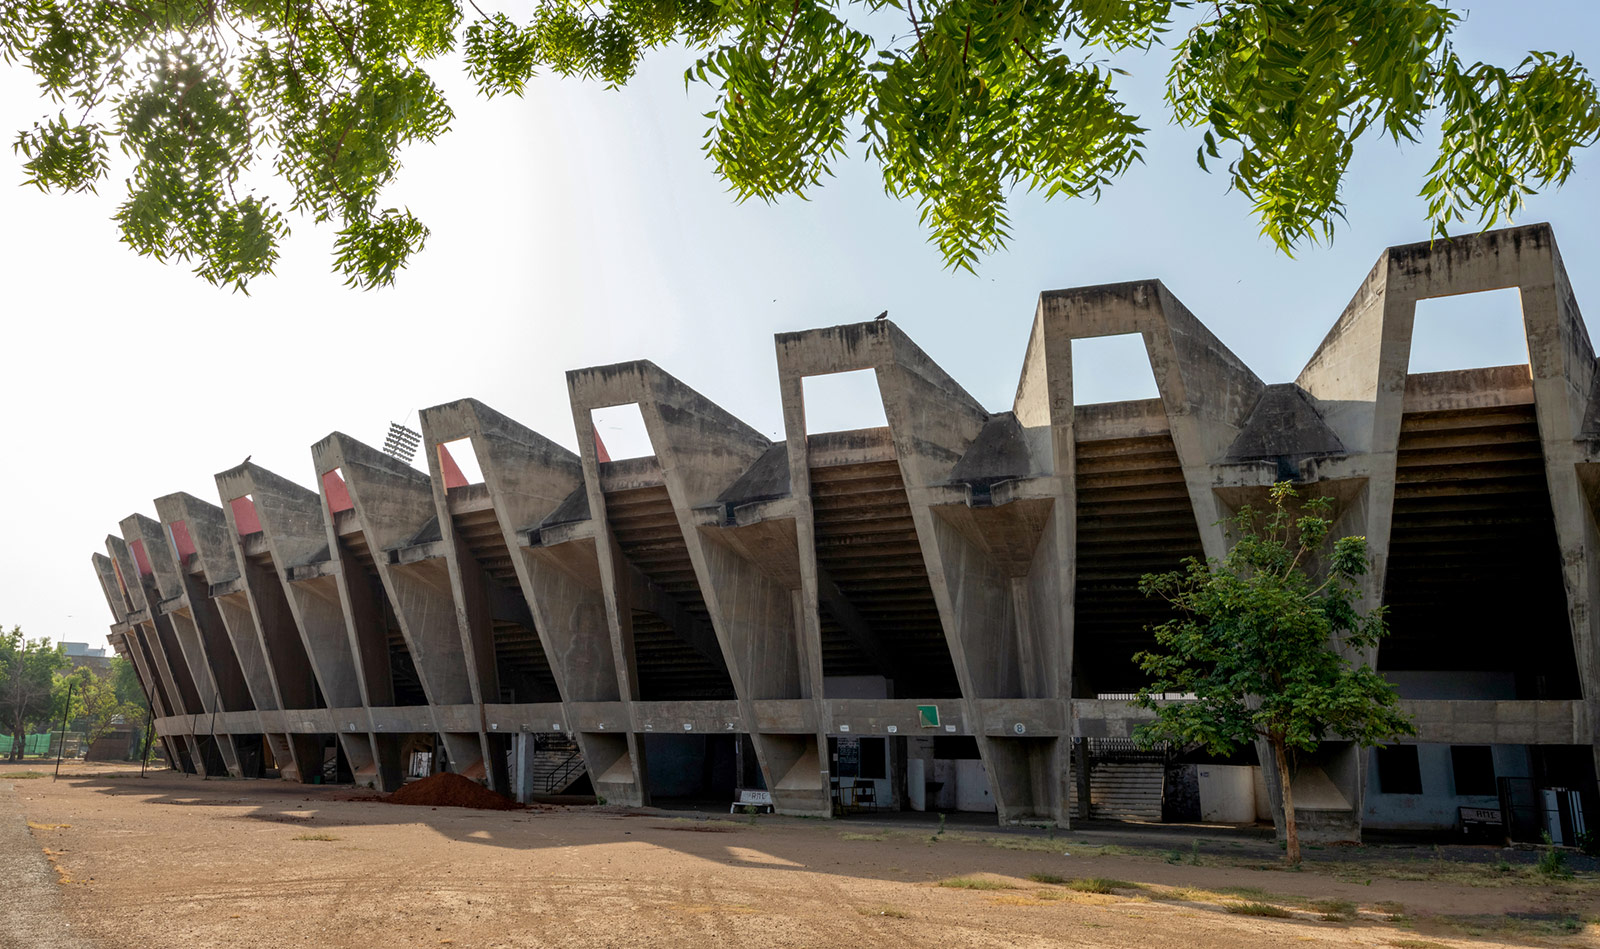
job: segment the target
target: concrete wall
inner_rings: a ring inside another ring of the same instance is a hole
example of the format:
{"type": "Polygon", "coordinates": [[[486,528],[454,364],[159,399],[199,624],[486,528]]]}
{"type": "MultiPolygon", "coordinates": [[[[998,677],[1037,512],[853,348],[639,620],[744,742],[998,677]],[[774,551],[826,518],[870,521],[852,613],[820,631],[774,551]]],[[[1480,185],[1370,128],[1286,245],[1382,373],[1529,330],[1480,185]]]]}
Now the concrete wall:
{"type": "MultiPolygon", "coordinates": [[[[1458,807],[1499,808],[1499,801],[1496,795],[1461,795],[1456,792],[1451,755],[1451,745],[1421,742],[1417,747],[1422,794],[1385,794],[1380,791],[1375,748],[1368,752],[1366,803],[1363,819],[1366,827],[1389,830],[1434,830],[1455,828],[1459,822],[1458,807]]],[[[1493,745],[1492,750],[1496,777],[1528,777],[1531,773],[1528,747],[1515,745],[1493,745]]]]}

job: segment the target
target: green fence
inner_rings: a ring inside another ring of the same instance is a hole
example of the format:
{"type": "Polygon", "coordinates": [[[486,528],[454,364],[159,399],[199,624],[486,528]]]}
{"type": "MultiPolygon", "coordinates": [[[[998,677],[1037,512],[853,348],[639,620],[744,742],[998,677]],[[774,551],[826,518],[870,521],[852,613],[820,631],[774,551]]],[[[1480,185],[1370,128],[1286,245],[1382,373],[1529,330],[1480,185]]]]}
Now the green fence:
{"type": "MultiPolygon", "coordinates": [[[[25,735],[23,746],[23,756],[43,756],[49,753],[52,741],[52,735],[47,733],[25,735]]],[[[13,737],[8,735],[0,736],[0,757],[6,757],[11,754],[14,743],[13,737]]]]}

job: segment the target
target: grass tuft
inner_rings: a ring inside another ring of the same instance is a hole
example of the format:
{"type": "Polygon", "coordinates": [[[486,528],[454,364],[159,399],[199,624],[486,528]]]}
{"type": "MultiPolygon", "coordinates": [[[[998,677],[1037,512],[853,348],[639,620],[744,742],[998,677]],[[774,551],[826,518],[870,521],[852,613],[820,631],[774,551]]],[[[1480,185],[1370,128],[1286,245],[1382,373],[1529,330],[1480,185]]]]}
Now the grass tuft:
{"type": "Polygon", "coordinates": [[[1309,908],[1320,914],[1320,918],[1325,921],[1346,921],[1353,920],[1358,916],[1356,904],[1352,901],[1340,899],[1317,899],[1309,902],[1309,908]]]}
{"type": "Polygon", "coordinates": [[[1121,880],[1095,877],[1069,880],[1065,885],[1070,889],[1080,892],[1102,894],[1110,894],[1119,889],[1141,889],[1139,884],[1121,880]]]}
{"type": "Polygon", "coordinates": [[[1241,903],[1230,903],[1225,906],[1226,911],[1231,914],[1259,917],[1280,918],[1288,918],[1293,915],[1287,910],[1271,904],[1256,902],[1245,902],[1241,903]]]}
{"type": "Polygon", "coordinates": [[[1401,949],[1451,949],[1447,945],[1432,941],[1416,939],[1400,939],[1391,941],[1387,945],[1401,949]]]}
{"type": "Polygon", "coordinates": [[[1015,888],[1012,884],[1003,881],[979,877],[954,877],[937,881],[939,887],[978,890],[1006,890],[1015,888]]]}
{"type": "Polygon", "coordinates": [[[891,906],[884,905],[875,907],[857,907],[857,913],[864,916],[883,917],[898,919],[910,919],[910,914],[891,906]]]}
{"type": "Polygon", "coordinates": [[[327,833],[304,833],[296,836],[290,839],[297,841],[337,841],[343,838],[327,833]]]}
{"type": "Polygon", "coordinates": [[[1044,884],[1059,885],[1066,884],[1068,879],[1057,874],[1044,872],[1036,872],[1028,875],[1027,879],[1032,882],[1044,884]]]}
{"type": "Polygon", "coordinates": [[[27,780],[44,778],[50,776],[43,772],[28,770],[20,771],[0,773],[0,779],[6,779],[27,780]]]}

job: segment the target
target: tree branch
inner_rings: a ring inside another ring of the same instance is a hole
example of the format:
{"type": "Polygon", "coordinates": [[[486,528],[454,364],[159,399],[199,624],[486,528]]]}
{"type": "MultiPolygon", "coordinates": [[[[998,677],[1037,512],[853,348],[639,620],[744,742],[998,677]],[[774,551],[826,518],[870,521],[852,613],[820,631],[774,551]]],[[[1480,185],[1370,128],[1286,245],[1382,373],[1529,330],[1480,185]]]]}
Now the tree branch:
{"type": "Polygon", "coordinates": [[[923,36],[914,5],[914,0],[907,0],[907,7],[911,22],[917,38],[918,49],[922,56],[923,62],[928,62],[928,55],[923,43],[923,36]]]}
{"type": "Polygon", "coordinates": [[[797,18],[800,4],[800,0],[794,0],[786,29],[775,50],[772,66],[772,74],[776,76],[785,48],[792,34],[797,18]]]}

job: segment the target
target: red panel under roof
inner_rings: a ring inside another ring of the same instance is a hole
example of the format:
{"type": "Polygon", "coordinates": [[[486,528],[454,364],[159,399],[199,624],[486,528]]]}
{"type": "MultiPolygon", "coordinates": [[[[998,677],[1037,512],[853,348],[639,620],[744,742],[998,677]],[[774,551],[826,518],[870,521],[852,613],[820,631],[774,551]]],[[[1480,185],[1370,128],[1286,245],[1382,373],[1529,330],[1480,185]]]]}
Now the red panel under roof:
{"type": "Polygon", "coordinates": [[[150,575],[153,571],[142,540],[135,540],[129,545],[138,569],[141,575],[150,575]]]}
{"type": "Polygon", "coordinates": [[[336,514],[353,508],[353,503],[346,484],[337,469],[333,469],[323,474],[322,479],[324,493],[330,512],[336,514]]]}
{"type": "Polygon", "coordinates": [[[185,560],[190,556],[196,553],[196,548],[187,529],[185,521],[177,520],[171,523],[169,527],[173,543],[180,560],[185,560]]]}
{"type": "Polygon", "coordinates": [[[248,495],[234,499],[230,503],[237,529],[241,536],[262,531],[262,526],[260,522],[252,499],[248,495]]]}
{"type": "Polygon", "coordinates": [[[444,477],[446,490],[468,486],[469,482],[445,445],[441,443],[438,447],[439,456],[444,477]]]}

